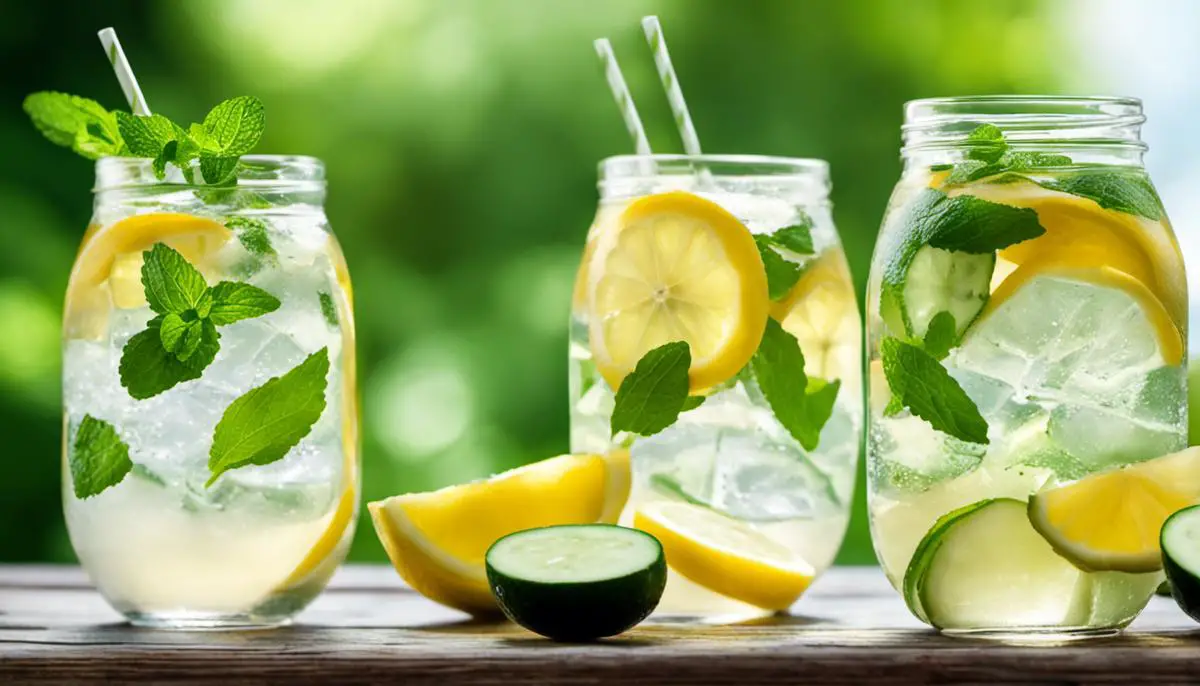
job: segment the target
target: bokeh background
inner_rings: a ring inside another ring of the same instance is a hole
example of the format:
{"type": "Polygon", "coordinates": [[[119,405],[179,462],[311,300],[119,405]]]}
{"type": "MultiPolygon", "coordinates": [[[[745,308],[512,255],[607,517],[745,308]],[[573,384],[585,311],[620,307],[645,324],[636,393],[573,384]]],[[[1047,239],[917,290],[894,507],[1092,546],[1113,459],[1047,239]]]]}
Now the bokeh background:
{"type": "MultiPolygon", "coordinates": [[[[901,104],[914,97],[1001,92],[1121,93],[1146,99],[1149,164],[1190,259],[1200,259],[1200,143],[1193,124],[1200,109],[1200,4],[1186,0],[842,0],[838,2],[771,0],[210,0],[190,2],[79,1],[10,3],[0,24],[0,437],[0,561],[73,561],[59,506],[61,300],[75,251],[90,213],[90,163],[41,139],[19,108],[26,93],[47,88],[87,95],[112,108],[125,106],[94,32],[115,25],[153,108],[177,120],[196,121],[219,99],[251,93],[266,101],[269,125],[260,152],[312,154],[326,160],[331,183],[327,209],[351,266],[358,310],[367,499],[461,482],[567,450],[566,327],[573,274],[596,201],[595,170],[599,159],[631,148],[592,51],[594,37],[611,37],[657,151],[680,150],[637,20],[644,14],[659,14],[706,151],[822,157],[833,164],[835,213],[860,290],[883,206],[897,175],[901,104]]],[[[873,563],[859,485],[858,507],[840,561],[873,563]]],[[[363,521],[351,555],[356,561],[385,559],[369,525],[363,521]]]]}

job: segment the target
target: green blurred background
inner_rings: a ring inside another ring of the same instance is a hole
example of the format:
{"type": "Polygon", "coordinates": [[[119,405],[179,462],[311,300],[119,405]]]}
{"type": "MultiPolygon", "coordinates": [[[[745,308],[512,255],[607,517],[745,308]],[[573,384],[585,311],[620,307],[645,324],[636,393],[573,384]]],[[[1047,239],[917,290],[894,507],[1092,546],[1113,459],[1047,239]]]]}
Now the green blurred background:
{"type": "MultiPolygon", "coordinates": [[[[657,151],[680,150],[638,23],[643,14],[659,14],[706,151],[821,157],[833,165],[835,215],[861,290],[880,215],[897,174],[901,103],[915,97],[996,92],[1123,92],[1148,99],[1149,139],[1163,153],[1150,164],[1186,246],[1197,239],[1185,227],[1200,217],[1198,137],[1191,134],[1199,89],[1184,77],[1200,64],[1194,33],[1200,10],[1185,0],[991,0],[843,0],[839,2],[679,0],[225,0],[159,3],[112,1],[20,3],[7,7],[0,28],[0,151],[0,385],[0,430],[6,445],[0,492],[0,561],[73,561],[59,506],[60,393],[59,322],[67,275],[90,212],[91,166],[38,136],[19,108],[25,94],[42,88],[79,93],[115,109],[125,104],[94,32],[114,25],[153,108],[177,120],[196,121],[219,99],[256,94],[268,107],[268,127],[260,152],[310,154],[324,159],[331,180],[327,211],[346,252],[355,284],[364,406],[366,499],[444,486],[566,451],[566,324],[574,269],[596,202],[595,163],[631,148],[592,51],[593,38],[611,37],[657,151]]],[[[845,563],[873,563],[860,489],[854,521],[840,560],[845,563]]],[[[369,525],[364,522],[352,551],[354,560],[385,559],[369,525]]]]}

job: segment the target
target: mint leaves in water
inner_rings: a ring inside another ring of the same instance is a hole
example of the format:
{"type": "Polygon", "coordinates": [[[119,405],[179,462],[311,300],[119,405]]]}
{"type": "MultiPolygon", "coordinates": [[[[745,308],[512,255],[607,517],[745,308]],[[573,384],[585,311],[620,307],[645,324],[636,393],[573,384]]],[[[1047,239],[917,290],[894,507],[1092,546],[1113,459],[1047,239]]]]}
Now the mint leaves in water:
{"type": "Polygon", "coordinates": [[[214,432],[209,461],[211,477],[205,486],[210,486],[226,471],[248,465],[265,465],[281,459],[308,434],[325,409],[325,393],[330,365],[327,348],[322,348],[284,375],[272,378],[238,398],[226,409],[214,432]]]}
{"type": "Polygon", "coordinates": [[[821,430],[832,414],[833,405],[840,386],[840,381],[827,382],[819,379],[809,379],[804,371],[805,360],[797,340],[773,319],[768,318],[762,342],[749,363],[759,387],[777,419],[806,450],[811,451],[817,448],[821,430]]]}
{"type": "Polygon", "coordinates": [[[814,252],[811,233],[812,221],[807,215],[802,214],[798,223],[777,230],[769,234],[755,234],[754,239],[764,265],[767,277],[769,297],[773,300],[778,300],[787,295],[800,278],[802,271],[801,266],[787,259],[777,251],[780,249],[800,255],[808,255],[814,252]]]}
{"type": "Polygon", "coordinates": [[[665,344],[649,351],[641,358],[635,368],[622,382],[616,393],[614,409],[611,416],[610,424],[613,435],[625,431],[645,436],[650,436],[663,430],[675,422],[688,400],[688,373],[691,363],[690,348],[686,342],[678,341],[665,344]]]}
{"type": "Polygon", "coordinates": [[[159,114],[143,116],[121,111],[110,112],[94,101],[77,96],[54,92],[39,92],[26,97],[23,107],[36,127],[52,142],[67,147],[90,159],[112,156],[139,157],[153,160],[153,169],[159,179],[165,178],[167,163],[179,167],[189,183],[197,183],[195,171],[198,166],[203,183],[220,186],[232,185],[235,181],[239,157],[252,151],[261,138],[265,125],[265,108],[259,100],[251,96],[243,96],[224,101],[212,109],[202,122],[186,129],[159,114]]]}
{"type": "Polygon", "coordinates": [[[934,357],[920,347],[893,337],[886,337],[881,344],[882,366],[894,399],[888,413],[895,413],[899,406],[907,407],[912,413],[928,422],[934,429],[968,442],[988,444],[988,425],[972,400],[934,357]]]}
{"type": "Polygon", "coordinates": [[[225,281],[210,288],[201,273],[179,253],[163,243],[158,243],[143,254],[142,281],[149,306],[158,316],[149,322],[146,329],[130,338],[123,350],[119,368],[121,383],[133,398],[140,400],[155,396],[182,382],[199,378],[206,367],[214,360],[219,348],[219,334],[216,327],[266,314],[280,307],[279,300],[265,291],[249,284],[225,281]]]}
{"type": "Polygon", "coordinates": [[[69,458],[69,465],[75,497],[82,499],[92,497],[119,483],[134,466],[129,457],[129,448],[118,435],[113,425],[103,420],[94,418],[90,414],[84,416],[76,432],[69,458]]]}

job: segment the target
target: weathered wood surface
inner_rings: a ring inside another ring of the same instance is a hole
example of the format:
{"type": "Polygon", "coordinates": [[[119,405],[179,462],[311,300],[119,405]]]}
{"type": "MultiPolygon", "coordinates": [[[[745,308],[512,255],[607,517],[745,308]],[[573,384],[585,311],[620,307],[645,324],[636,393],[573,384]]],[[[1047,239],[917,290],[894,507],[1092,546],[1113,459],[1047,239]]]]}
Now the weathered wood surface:
{"type": "Polygon", "coordinates": [[[822,578],[789,616],[735,626],[688,626],[648,623],[623,636],[593,645],[559,645],[542,640],[510,624],[475,622],[454,611],[438,607],[403,587],[389,568],[352,567],[341,570],[332,585],[291,627],[269,631],[180,633],[130,628],[88,586],[78,568],[0,567],[0,683],[278,683],[501,684],[534,683],[597,684],[660,684],[1125,683],[1200,683],[1200,630],[1167,599],[1156,598],[1128,632],[1120,637],[1054,644],[1011,644],[941,637],[914,621],[877,569],[841,568],[822,578]]]}

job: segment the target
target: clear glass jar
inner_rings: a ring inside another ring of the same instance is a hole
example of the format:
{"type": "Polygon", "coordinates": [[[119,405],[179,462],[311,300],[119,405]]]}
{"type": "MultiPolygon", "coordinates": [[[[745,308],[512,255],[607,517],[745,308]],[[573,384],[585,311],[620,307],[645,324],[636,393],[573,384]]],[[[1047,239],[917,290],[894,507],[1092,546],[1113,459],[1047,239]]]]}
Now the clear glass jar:
{"type": "Polygon", "coordinates": [[[869,507],[875,548],[888,577],[917,617],[946,632],[1021,634],[1105,633],[1121,629],[1141,611],[1161,579],[1157,526],[1173,504],[1200,497],[1171,474],[1192,472],[1188,458],[1171,455],[1188,445],[1185,371],[1187,292],[1182,257],[1168,221],[1142,163],[1141,103],[1135,99],[995,96],[922,100],[906,104],[902,176],[890,201],[874,254],[867,298],[869,507]]]}
{"type": "Polygon", "coordinates": [[[830,212],[828,166],[824,161],[750,156],[688,156],[613,157],[600,163],[600,206],[589,232],[574,292],[569,352],[571,443],[573,452],[631,451],[632,491],[621,521],[655,533],[665,545],[671,575],[658,614],[721,621],[760,615],[789,607],[817,574],[830,566],[845,534],[854,482],[861,428],[861,323],[850,274],[830,212]],[[687,341],[691,357],[688,391],[699,407],[684,410],[669,428],[647,436],[612,430],[616,388],[646,352],[671,341],[687,341]],[[776,240],[799,226],[799,243],[776,240]],[[811,416],[796,418],[805,399],[811,416]],[[766,279],[764,260],[772,264],[772,279],[766,279]],[[783,349],[780,360],[760,359],[783,349]]]}
{"type": "Polygon", "coordinates": [[[149,159],[105,158],[97,162],[94,213],[71,274],[65,304],[63,362],[64,432],[64,506],[69,533],[78,558],[103,596],[135,624],[185,628],[214,628],[270,625],[286,621],[318,595],[347,552],[356,521],[360,467],[351,286],[344,259],[324,214],[325,177],[321,161],[305,157],[249,156],[242,158],[235,188],[193,186],[173,167],[163,181],[155,178],[149,159]],[[167,333],[173,322],[185,330],[177,339],[167,333]]]}

